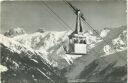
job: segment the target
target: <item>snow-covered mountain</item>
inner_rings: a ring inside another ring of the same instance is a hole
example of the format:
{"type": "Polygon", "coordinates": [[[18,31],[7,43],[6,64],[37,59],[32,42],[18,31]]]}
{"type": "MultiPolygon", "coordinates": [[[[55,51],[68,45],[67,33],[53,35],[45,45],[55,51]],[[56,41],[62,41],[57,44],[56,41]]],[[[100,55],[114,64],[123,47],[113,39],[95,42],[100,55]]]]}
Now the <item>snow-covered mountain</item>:
{"type": "Polygon", "coordinates": [[[55,83],[59,81],[59,80],[63,80],[63,76],[62,78],[60,71],[52,66],[50,65],[50,61],[49,63],[46,57],[44,52],[44,54],[40,52],[27,47],[14,40],[12,39],[14,38],[9,38],[2,35],[0,35],[1,55],[1,64],[7,67],[7,71],[2,73],[2,82],[7,81],[5,82],[9,82],[5,79],[10,79],[9,81],[11,80],[12,82],[16,82],[17,79],[20,79],[19,82],[23,82],[23,80],[25,80],[29,83],[36,82],[38,82],[40,79],[42,83],[44,81],[52,82],[56,82],[55,83]]]}
{"type": "Polygon", "coordinates": [[[110,29],[108,28],[104,28],[102,31],[101,29],[100,36],[104,38],[105,37],[107,36],[110,31],[110,29]]]}
{"type": "MultiPolygon", "coordinates": [[[[39,75],[40,75],[47,79],[50,80],[54,81],[58,83],[59,82],[55,79],[61,79],[66,81],[65,76],[68,80],[71,79],[76,79],[76,77],[82,78],[81,77],[81,72],[87,70],[89,70],[84,67],[91,68],[91,64],[95,64],[95,60],[96,62],[98,61],[99,62],[97,68],[101,69],[102,70],[103,69],[102,64],[102,60],[100,61],[101,58],[105,58],[105,59],[109,57],[116,58],[116,60],[112,58],[112,63],[114,63],[113,60],[119,62],[116,57],[118,56],[118,51],[120,55],[122,51],[125,57],[126,45],[127,47],[126,40],[126,35],[127,31],[125,26],[120,26],[122,27],[112,29],[106,28],[102,30],[101,30],[99,35],[103,37],[105,39],[104,40],[96,35],[95,33],[91,31],[85,32],[85,34],[87,41],[88,47],[87,45],[88,53],[86,56],[78,55],[79,56],[74,55],[70,55],[66,54],[66,49],[68,49],[69,42],[68,37],[68,35],[72,32],[70,31],[59,31],[61,32],[53,31],[45,31],[41,29],[34,33],[29,34],[27,33],[22,29],[18,28],[10,30],[3,35],[0,35],[0,41],[2,52],[2,65],[6,66],[8,69],[7,73],[4,73],[5,77],[10,71],[10,70],[14,72],[13,73],[21,71],[25,73],[24,71],[30,71],[25,69],[31,69],[29,70],[32,72],[28,73],[32,75],[28,76],[32,79],[38,80],[35,76],[39,77],[36,75],[37,71],[38,71],[39,75]],[[105,40],[110,43],[108,44],[103,41],[105,40]],[[35,74],[31,74],[34,70],[35,74]],[[56,78],[53,77],[56,76],[56,78]]],[[[96,75],[100,75],[97,73],[101,71],[95,70],[91,72],[97,71],[96,75]]],[[[13,76],[16,77],[17,73],[13,76]]],[[[104,66],[107,63],[103,63],[104,66]]],[[[91,74],[85,74],[88,76],[91,74]]],[[[121,64],[123,63],[118,63],[121,64]]]]}
{"type": "MultiPolygon", "coordinates": [[[[11,39],[14,41],[15,41],[19,42],[22,45],[28,48],[29,49],[40,52],[43,57],[45,57],[45,58],[49,64],[53,65],[55,67],[59,67],[63,65],[58,64],[62,62],[63,61],[59,61],[63,59],[66,66],[67,65],[74,61],[73,57],[74,58],[73,56],[68,56],[65,51],[65,49],[68,49],[68,35],[72,32],[70,31],[59,31],[61,32],[53,31],[45,31],[42,29],[37,30],[37,32],[30,34],[25,33],[25,30],[18,28],[13,29],[15,28],[11,29],[5,33],[6,34],[7,32],[12,33],[14,33],[9,36],[10,37],[11,35],[11,39]],[[19,35],[14,35],[17,33],[19,33],[19,35]],[[23,34],[20,34],[21,33],[23,34]]],[[[100,31],[100,35],[102,38],[98,37],[98,36],[94,34],[95,33],[91,31],[91,30],[87,32],[86,31],[84,35],[86,36],[88,47],[87,46],[88,50],[88,51],[99,44],[102,40],[103,41],[102,37],[103,38],[108,38],[108,34],[110,34],[112,30],[108,28],[104,28],[104,29],[100,31]]],[[[110,47],[112,46],[108,45],[105,45],[103,49],[104,54],[105,52],[104,56],[107,55],[108,55],[114,52],[113,48],[110,47]]],[[[119,35],[119,37],[112,39],[112,43],[113,45],[112,47],[115,46],[114,48],[117,48],[117,43],[115,42],[120,41],[120,43],[124,43],[122,42],[124,41],[126,45],[126,42],[125,38],[123,40],[123,41],[121,39],[119,35]]],[[[122,35],[124,35],[125,33],[125,37],[126,37],[126,31],[125,29],[123,33],[122,31],[122,35]]],[[[127,45],[124,46],[127,47],[125,46],[127,45]]]]}
{"type": "Polygon", "coordinates": [[[25,34],[26,33],[23,28],[16,27],[18,28],[12,28],[8,30],[10,31],[5,32],[4,35],[8,37],[13,37],[18,35],[25,34]]]}
{"type": "Polygon", "coordinates": [[[66,56],[65,52],[63,48],[64,44],[63,42],[65,42],[66,44],[66,42],[68,38],[67,39],[68,32],[62,31],[64,32],[57,32],[53,31],[55,32],[43,32],[45,33],[36,32],[32,34],[26,34],[13,37],[13,40],[17,41],[23,45],[27,46],[27,47],[32,49],[36,51],[38,51],[44,54],[45,54],[45,55],[49,61],[49,63],[55,67],[59,66],[58,65],[58,63],[62,62],[60,60],[60,59],[64,59],[65,63],[70,61],[69,60],[68,58],[65,58],[66,56]],[[57,62],[59,61],[61,62],[57,62]]]}
{"type": "MultiPolygon", "coordinates": [[[[46,31],[44,32],[43,30],[39,31],[39,30],[36,32],[31,34],[23,33],[25,34],[16,35],[12,37],[11,37],[14,41],[18,41],[21,44],[27,47],[27,48],[35,50],[40,52],[44,54],[49,59],[49,63],[53,65],[54,66],[61,66],[57,64],[63,63],[67,63],[66,62],[69,64],[72,62],[74,57],[73,56],[69,56],[66,54],[65,53],[65,48],[68,49],[68,35],[72,32],[70,31],[63,31],[59,32],[55,31],[46,31]],[[60,61],[60,60],[64,59],[64,62],[60,61]]],[[[86,38],[87,36],[87,41],[89,45],[88,49],[89,48],[90,48],[94,47],[95,43],[99,41],[99,39],[90,32],[86,32],[88,33],[85,33],[86,38]]],[[[12,29],[14,30],[12,31],[17,31],[17,27],[16,30],[12,29]]],[[[8,33],[10,31],[9,29],[8,33]]],[[[19,28],[18,30],[20,30],[19,28]]],[[[65,65],[67,64],[63,64],[65,65]]]]}
{"type": "Polygon", "coordinates": [[[127,42],[126,44],[127,40],[126,36],[127,38],[127,33],[125,29],[117,38],[113,39],[111,45],[105,45],[104,48],[105,55],[103,56],[108,55],[113,54],[113,53],[126,50],[127,48],[127,42]]]}

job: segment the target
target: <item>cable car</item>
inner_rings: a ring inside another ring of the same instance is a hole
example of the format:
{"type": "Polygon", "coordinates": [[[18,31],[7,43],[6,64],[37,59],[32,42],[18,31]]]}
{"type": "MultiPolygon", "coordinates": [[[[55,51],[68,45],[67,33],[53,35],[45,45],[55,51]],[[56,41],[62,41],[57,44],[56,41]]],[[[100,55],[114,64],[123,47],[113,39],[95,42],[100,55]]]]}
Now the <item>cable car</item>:
{"type": "Polygon", "coordinates": [[[76,26],[75,31],[74,31],[68,36],[69,38],[69,49],[67,54],[83,55],[87,54],[87,48],[86,37],[84,35],[81,23],[81,15],[82,15],[79,9],[76,13],[77,13],[76,24],[76,26]]]}

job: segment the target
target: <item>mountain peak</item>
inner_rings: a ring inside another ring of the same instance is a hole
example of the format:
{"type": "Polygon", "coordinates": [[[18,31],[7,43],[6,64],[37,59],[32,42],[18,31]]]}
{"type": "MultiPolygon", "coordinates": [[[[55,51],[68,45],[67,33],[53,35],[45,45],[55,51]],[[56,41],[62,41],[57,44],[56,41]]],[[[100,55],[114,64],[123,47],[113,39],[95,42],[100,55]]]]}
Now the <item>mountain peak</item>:
{"type": "Polygon", "coordinates": [[[45,33],[44,32],[46,31],[44,29],[40,28],[35,32],[45,33]]]}
{"type": "Polygon", "coordinates": [[[18,35],[25,34],[26,33],[24,29],[19,27],[15,27],[17,28],[10,28],[6,33],[5,31],[4,36],[11,37],[17,36],[18,35]]]}

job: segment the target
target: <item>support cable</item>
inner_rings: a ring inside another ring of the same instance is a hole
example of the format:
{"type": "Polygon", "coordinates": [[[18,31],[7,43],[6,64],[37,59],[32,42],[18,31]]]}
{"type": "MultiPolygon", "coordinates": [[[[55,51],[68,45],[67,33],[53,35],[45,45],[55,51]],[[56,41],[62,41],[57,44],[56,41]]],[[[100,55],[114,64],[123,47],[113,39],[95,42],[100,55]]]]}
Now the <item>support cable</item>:
{"type": "Polygon", "coordinates": [[[64,23],[62,24],[64,24],[70,29],[73,31],[73,29],[61,18],[58,14],[57,16],[57,12],[56,14],[54,10],[52,10],[43,0],[43,3],[54,15],[64,23]]]}

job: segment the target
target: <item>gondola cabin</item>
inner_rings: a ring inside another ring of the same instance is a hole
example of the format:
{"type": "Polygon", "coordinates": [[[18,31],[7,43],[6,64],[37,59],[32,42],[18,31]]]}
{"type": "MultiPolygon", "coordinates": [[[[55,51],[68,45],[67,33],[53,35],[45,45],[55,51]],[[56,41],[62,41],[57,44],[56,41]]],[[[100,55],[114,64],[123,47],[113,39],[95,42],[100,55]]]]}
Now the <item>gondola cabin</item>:
{"type": "Polygon", "coordinates": [[[86,37],[84,35],[81,23],[81,13],[79,9],[77,12],[76,24],[76,28],[75,31],[74,31],[68,36],[69,38],[69,49],[68,53],[71,54],[77,54],[75,55],[79,54],[83,54],[81,55],[87,54],[87,48],[86,37]]]}

